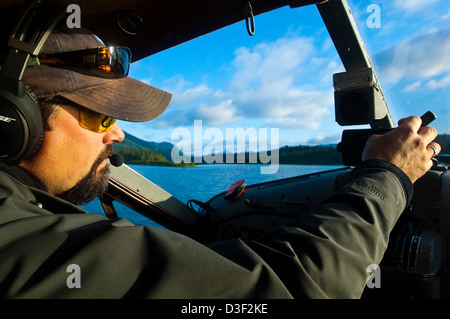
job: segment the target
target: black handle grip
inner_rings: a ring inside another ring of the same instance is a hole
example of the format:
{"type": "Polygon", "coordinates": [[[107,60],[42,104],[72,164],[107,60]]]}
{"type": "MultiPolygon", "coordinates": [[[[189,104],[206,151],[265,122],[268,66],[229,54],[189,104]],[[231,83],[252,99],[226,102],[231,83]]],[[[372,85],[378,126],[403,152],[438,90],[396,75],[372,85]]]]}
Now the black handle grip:
{"type": "MultiPolygon", "coordinates": [[[[388,129],[376,129],[344,130],[343,132],[341,141],[338,145],[338,151],[342,153],[343,164],[347,166],[354,166],[362,162],[362,154],[365,147],[367,141],[370,136],[376,134],[383,134],[394,129],[390,128],[388,129]]],[[[436,115],[432,112],[428,111],[421,117],[422,121],[422,126],[426,126],[436,119],[436,115]]]]}

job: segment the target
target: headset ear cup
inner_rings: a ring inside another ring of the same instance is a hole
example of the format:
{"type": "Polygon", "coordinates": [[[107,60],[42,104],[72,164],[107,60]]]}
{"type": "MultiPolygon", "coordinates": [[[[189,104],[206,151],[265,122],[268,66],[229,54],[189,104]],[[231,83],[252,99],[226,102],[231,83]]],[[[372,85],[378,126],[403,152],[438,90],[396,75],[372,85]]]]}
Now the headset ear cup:
{"type": "Polygon", "coordinates": [[[35,154],[41,145],[43,137],[44,127],[42,112],[39,101],[37,97],[31,88],[27,83],[26,88],[26,92],[30,100],[30,114],[31,118],[27,121],[29,128],[29,145],[24,153],[24,159],[35,154]]]}
{"type": "Polygon", "coordinates": [[[14,165],[19,163],[36,152],[42,142],[43,134],[43,122],[42,115],[38,100],[31,88],[26,85],[25,92],[21,98],[9,92],[8,90],[0,89],[0,131],[3,141],[0,146],[0,160],[10,165],[14,165]]]}

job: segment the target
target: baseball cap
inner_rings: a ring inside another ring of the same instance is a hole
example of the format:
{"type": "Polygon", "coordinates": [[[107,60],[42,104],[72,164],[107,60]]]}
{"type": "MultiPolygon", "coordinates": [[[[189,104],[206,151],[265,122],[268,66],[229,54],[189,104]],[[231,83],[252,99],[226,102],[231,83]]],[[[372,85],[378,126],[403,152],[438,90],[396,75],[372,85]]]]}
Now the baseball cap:
{"type": "MultiPolygon", "coordinates": [[[[23,78],[31,88],[39,100],[56,96],[61,96],[70,101],[89,109],[120,120],[135,122],[142,122],[154,119],[165,111],[171,100],[171,94],[150,85],[129,77],[118,77],[104,76],[89,69],[73,66],[57,66],[40,64],[42,65],[26,67],[23,78]]],[[[71,29],[64,25],[59,25],[52,33],[47,40],[40,54],[52,54],[80,50],[91,49],[105,46],[101,40],[91,32],[83,28],[75,28],[71,29]]]]}

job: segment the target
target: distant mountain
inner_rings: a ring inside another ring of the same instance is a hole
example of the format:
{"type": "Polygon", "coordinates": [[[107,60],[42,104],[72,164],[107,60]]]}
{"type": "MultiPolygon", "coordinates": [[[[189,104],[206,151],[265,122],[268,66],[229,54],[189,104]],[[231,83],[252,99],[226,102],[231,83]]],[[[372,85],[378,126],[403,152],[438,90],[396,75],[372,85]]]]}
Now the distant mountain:
{"type": "MultiPolygon", "coordinates": [[[[337,150],[336,144],[330,144],[328,145],[306,146],[302,145],[298,146],[284,146],[278,149],[278,163],[281,164],[317,165],[342,165],[342,156],[337,150]]],[[[273,161],[273,151],[265,152],[266,151],[258,153],[251,153],[247,152],[243,154],[242,153],[233,155],[234,163],[242,163],[243,158],[245,163],[261,163],[261,158],[267,158],[266,161],[268,160],[273,161]]],[[[213,157],[218,161],[225,163],[229,163],[229,156],[226,154],[217,154],[213,157]]],[[[191,161],[195,163],[207,163],[207,161],[211,162],[213,159],[195,157],[191,161]]]]}
{"type": "Polygon", "coordinates": [[[121,154],[124,157],[125,163],[130,164],[155,165],[172,166],[194,166],[193,164],[185,163],[176,164],[171,159],[171,153],[174,146],[173,144],[166,142],[159,143],[146,141],[136,137],[124,131],[125,135],[125,139],[120,143],[114,144],[114,151],[121,154]]]}
{"type": "Polygon", "coordinates": [[[166,142],[161,142],[161,143],[145,141],[126,132],[125,132],[125,138],[123,142],[114,144],[114,150],[118,151],[123,149],[140,150],[150,150],[161,154],[169,161],[171,161],[171,153],[174,146],[173,144],[166,142]]]}
{"type": "MultiPolygon", "coordinates": [[[[122,143],[114,144],[114,150],[124,156],[126,163],[133,164],[161,165],[180,166],[195,166],[187,162],[180,165],[173,163],[171,159],[171,153],[174,146],[173,144],[166,142],[159,143],[146,141],[125,132],[125,139],[122,143]]],[[[279,164],[295,164],[338,165],[342,165],[342,159],[341,155],[336,148],[336,144],[331,144],[327,145],[307,146],[304,145],[296,146],[284,146],[279,149],[279,164]]],[[[446,134],[442,134],[437,137],[435,141],[441,145],[442,149],[441,154],[450,154],[450,136],[446,134]]],[[[245,153],[245,163],[254,163],[255,154],[245,153]]],[[[205,159],[195,158],[191,158],[191,163],[206,163],[205,159]]],[[[227,158],[226,154],[220,154],[223,163],[227,163],[227,158]]],[[[234,154],[234,162],[237,163],[238,155],[234,154]]],[[[260,157],[258,153],[256,157],[259,161],[260,157]]]]}

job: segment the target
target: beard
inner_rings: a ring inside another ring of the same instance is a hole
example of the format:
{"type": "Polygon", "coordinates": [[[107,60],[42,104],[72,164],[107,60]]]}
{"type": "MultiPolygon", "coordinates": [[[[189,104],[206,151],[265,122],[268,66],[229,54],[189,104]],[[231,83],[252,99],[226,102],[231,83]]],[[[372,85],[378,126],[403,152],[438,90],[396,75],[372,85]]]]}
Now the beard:
{"type": "Polygon", "coordinates": [[[100,170],[97,169],[103,161],[111,156],[113,148],[111,144],[108,144],[105,149],[98,157],[85,177],[80,180],[75,186],[64,192],[56,195],[60,198],[70,202],[75,205],[83,205],[93,200],[105,192],[108,186],[109,176],[110,172],[108,164],[100,170]]]}

